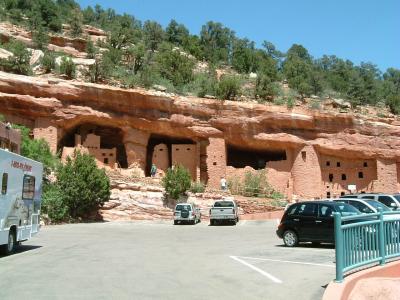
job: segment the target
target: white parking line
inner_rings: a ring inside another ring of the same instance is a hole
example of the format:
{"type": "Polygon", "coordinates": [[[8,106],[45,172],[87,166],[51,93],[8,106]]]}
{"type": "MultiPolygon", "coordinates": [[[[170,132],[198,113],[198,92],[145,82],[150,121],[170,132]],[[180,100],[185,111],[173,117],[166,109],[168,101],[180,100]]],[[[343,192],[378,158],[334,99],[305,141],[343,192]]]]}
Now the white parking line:
{"type": "Polygon", "coordinates": [[[291,261],[274,259],[262,258],[246,257],[238,256],[241,258],[251,260],[269,261],[274,262],[278,262],[295,264],[306,265],[319,266],[324,267],[335,268],[335,265],[331,264],[325,264],[315,263],[305,262],[291,261]]]}
{"type": "Polygon", "coordinates": [[[272,281],[276,283],[282,283],[282,281],[281,280],[266,272],[252,265],[251,264],[244,261],[235,256],[228,256],[234,260],[239,262],[257,272],[268,278],[272,281]]]}

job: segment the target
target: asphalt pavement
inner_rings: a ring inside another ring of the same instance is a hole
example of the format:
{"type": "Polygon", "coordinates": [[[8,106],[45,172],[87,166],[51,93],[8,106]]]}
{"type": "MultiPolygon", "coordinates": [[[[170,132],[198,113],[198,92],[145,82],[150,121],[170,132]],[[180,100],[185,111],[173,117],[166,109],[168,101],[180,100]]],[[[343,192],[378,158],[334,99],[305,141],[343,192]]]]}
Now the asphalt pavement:
{"type": "Polygon", "coordinates": [[[170,222],[156,221],[95,223],[91,224],[77,224],[43,227],[39,235],[24,243],[13,256],[0,257],[0,299],[217,299],[321,299],[326,286],[334,277],[334,247],[329,245],[314,247],[308,244],[294,248],[284,247],[282,241],[275,234],[277,223],[273,221],[240,221],[237,226],[209,226],[205,222],[195,225],[174,225],[170,222]]]}

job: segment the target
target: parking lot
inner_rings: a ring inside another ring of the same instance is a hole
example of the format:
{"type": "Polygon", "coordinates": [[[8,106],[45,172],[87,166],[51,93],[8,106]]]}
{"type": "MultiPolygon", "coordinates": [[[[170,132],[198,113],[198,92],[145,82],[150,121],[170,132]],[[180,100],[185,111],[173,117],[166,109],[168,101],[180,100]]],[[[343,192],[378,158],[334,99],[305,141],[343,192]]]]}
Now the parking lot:
{"type": "Polygon", "coordinates": [[[237,226],[210,226],[205,222],[195,225],[183,225],[173,226],[172,222],[154,221],[145,221],[125,223],[109,223],[79,224],[43,227],[38,236],[23,244],[15,255],[0,258],[0,299],[186,299],[290,299],[321,299],[325,286],[335,277],[334,248],[330,246],[313,247],[309,244],[294,248],[286,248],[275,234],[277,222],[273,221],[240,221],[237,226]]]}

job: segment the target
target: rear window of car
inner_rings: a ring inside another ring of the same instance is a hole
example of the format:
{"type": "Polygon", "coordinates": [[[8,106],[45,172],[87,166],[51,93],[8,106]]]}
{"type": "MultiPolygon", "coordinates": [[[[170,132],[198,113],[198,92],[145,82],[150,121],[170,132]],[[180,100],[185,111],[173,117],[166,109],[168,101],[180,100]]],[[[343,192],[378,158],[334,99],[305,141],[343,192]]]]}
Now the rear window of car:
{"type": "Polygon", "coordinates": [[[357,195],[344,195],[339,197],[343,199],[344,198],[357,198],[357,195]]]}
{"type": "Polygon", "coordinates": [[[379,202],[374,200],[366,199],[367,200],[363,200],[372,206],[377,209],[379,208],[383,210],[381,211],[390,211],[391,209],[385,205],[379,202]]]}
{"type": "Polygon", "coordinates": [[[400,194],[395,194],[394,196],[396,200],[400,201],[400,194]]]}
{"type": "Polygon", "coordinates": [[[344,203],[336,203],[335,208],[342,216],[348,216],[361,214],[361,212],[359,210],[352,206],[348,204],[344,203]]]}
{"type": "Polygon", "coordinates": [[[231,201],[217,201],[216,203],[215,201],[214,207],[234,207],[234,203],[231,201]]]}
{"type": "Polygon", "coordinates": [[[189,205],[177,205],[175,209],[176,211],[180,211],[184,210],[191,211],[191,206],[189,205]]]}
{"type": "Polygon", "coordinates": [[[373,199],[376,197],[372,195],[367,195],[365,196],[361,196],[361,199],[373,199]]]}

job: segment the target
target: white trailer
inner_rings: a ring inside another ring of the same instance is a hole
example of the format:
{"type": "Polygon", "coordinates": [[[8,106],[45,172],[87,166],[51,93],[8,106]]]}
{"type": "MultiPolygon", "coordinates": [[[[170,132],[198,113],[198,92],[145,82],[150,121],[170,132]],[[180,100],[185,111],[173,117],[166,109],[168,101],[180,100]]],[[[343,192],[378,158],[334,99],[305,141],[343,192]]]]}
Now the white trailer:
{"type": "Polygon", "coordinates": [[[3,254],[10,254],[15,250],[15,246],[21,242],[29,239],[39,231],[39,219],[40,213],[43,167],[41,163],[37,162],[6,150],[0,149],[0,181],[1,185],[0,202],[0,249],[3,254]]]}

